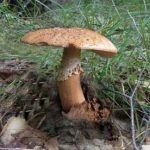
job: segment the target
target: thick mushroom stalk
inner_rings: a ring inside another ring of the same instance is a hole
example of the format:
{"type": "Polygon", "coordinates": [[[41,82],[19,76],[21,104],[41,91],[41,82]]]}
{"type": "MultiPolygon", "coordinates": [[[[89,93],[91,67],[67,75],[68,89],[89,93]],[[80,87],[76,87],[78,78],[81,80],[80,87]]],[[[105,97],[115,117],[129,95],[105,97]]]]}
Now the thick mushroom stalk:
{"type": "Polygon", "coordinates": [[[64,111],[68,112],[69,111],[71,107],[79,105],[85,101],[85,98],[83,94],[80,82],[80,73],[83,72],[80,65],[80,49],[78,49],[73,46],[69,46],[69,47],[64,49],[60,71],[59,71],[57,80],[59,96],[60,96],[62,106],[64,111]]]}

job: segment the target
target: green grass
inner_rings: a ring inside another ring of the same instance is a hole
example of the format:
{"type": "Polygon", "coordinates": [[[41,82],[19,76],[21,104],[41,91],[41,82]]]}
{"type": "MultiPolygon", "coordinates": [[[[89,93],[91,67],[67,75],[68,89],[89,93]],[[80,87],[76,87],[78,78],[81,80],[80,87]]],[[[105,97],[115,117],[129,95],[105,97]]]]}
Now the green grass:
{"type": "MultiPolygon", "coordinates": [[[[27,32],[41,28],[56,27],[79,27],[92,29],[106,36],[115,44],[118,49],[118,55],[111,59],[103,59],[93,53],[82,52],[82,65],[87,75],[92,76],[94,81],[101,85],[102,85],[101,93],[97,93],[98,97],[104,98],[108,98],[116,104],[115,109],[121,109],[125,111],[130,109],[130,106],[128,97],[133,93],[138,81],[141,82],[134,95],[135,105],[135,114],[141,114],[141,116],[146,116],[145,119],[147,119],[150,109],[150,3],[147,1],[134,0],[118,1],[113,5],[112,1],[88,0],[80,1],[82,0],[77,0],[63,6],[57,7],[54,9],[50,8],[44,13],[39,15],[38,9],[35,9],[34,13],[31,13],[27,8],[20,11],[25,17],[19,17],[17,12],[12,10],[6,5],[0,3],[0,59],[22,59],[35,62],[37,64],[39,72],[43,73],[52,70],[55,76],[62,56],[62,50],[50,47],[41,47],[26,45],[20,42],[20,38],[27,32]],[[144,72],[139,80],[139,76],[142,71],[144,72]]],[[[137,121],[140,119],[136,119],[136,125],[140,128],[144,123],[142,124],[137,121]]]]}

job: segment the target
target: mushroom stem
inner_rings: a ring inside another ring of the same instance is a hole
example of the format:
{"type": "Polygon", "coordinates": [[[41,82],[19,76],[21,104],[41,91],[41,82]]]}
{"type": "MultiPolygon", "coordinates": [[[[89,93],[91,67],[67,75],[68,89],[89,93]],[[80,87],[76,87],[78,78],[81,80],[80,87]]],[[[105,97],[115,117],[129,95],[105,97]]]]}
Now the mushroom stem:
{"type": "Polygon", "coordinates": [[[85,98],[83,93],[82,90],[80,82],[80,74],[82,71],[81,67],[80,66],[80,49],[78,49],[72,46],[67,47],[69,48],[64,48],[64,52],[63,54],[61,68],[59,72],[57,82],[58,86],[58,90],[61,101],[62,106],[64,111],[67,112],[74,106],[79,105],[85,101],[85,98]]]}

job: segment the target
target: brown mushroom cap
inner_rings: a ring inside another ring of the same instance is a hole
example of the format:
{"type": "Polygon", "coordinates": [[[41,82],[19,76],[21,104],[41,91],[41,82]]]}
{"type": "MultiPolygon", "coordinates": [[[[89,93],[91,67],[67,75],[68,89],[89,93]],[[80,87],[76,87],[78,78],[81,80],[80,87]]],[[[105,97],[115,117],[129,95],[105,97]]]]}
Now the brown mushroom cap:
{"type": "Polygon", "coordinates": [[[41,45],[47,45],[52,46],[63,47],[65,48],[70,46],[68,45],[72,45],[75,47],[79,49],[89,50],[93,51],[103,57],[110,57],[114,56],[117,52],[117,50],[115,46],[106,38],[98,33],[87,29],[77,28],[50,28],[48,29],[42,29],[32,32],[26,34],[21,40],[26,43],[30,44],[41,45]]]}

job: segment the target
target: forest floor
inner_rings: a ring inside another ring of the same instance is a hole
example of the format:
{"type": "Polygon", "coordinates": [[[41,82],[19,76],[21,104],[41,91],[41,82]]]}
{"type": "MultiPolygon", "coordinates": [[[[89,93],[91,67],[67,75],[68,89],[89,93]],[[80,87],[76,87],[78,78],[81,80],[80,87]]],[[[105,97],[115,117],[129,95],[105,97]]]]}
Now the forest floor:
{"type": "MultiPolygon", "coordinates": [[[[130,120],[123,114],[118,115],[112,114],[111,112],[111,108],[100,103],[101,107],[101,112],[103,116],[102,120],[98,122],[91,122],[94,120],[83,120],[81,115],[88,115],[80,113],[84,110],[78,110],[79,112],[72,111],[67,114],[63,113],[60,103],[59,97],[57,91],[55,80],[50,73],[42,77],[38,76],[38,73],[34,70],[35,64],[29,63],[24,61],[14,60],[7,61],[0,61],[0,86],[2,90],[3,94],[1,98],[0,109],[1,123],[0,125],[1,131],[9,118],[15,116],[20,116],[26,119],[27,123],[33,128],[38,130],[46,133],[50,139],[55,137],[55,142],[53,142],[51,149],[55,149],[56,147],[62,150],[78,150],[82,149],[89,150],[96,150],[100,149],[106,150],[126,148],[131,149],[130,134],[130,120]],[[107,115],[111,113],[111,114],[109,118],[107,115]]],[[[19,139],[14,142],[4,146],[1,142],[1,147],[10,148],[16,147],[25,148],[24,145],[25,141],[32,139],[32,144],[26,144],[26,148],[34,148],[38,145],[43,149],[47,149],[43,143],[41,147],[42,138],[40,142],[35,140],[38,137],[28,137],[19,139]]],[[[96,101],[94,96],[93,91],[86,82],[83,77],[82,82],[82,87],[85,95],[87,99],[91,101],[93,108],[97,106],[96,101]]]]}

